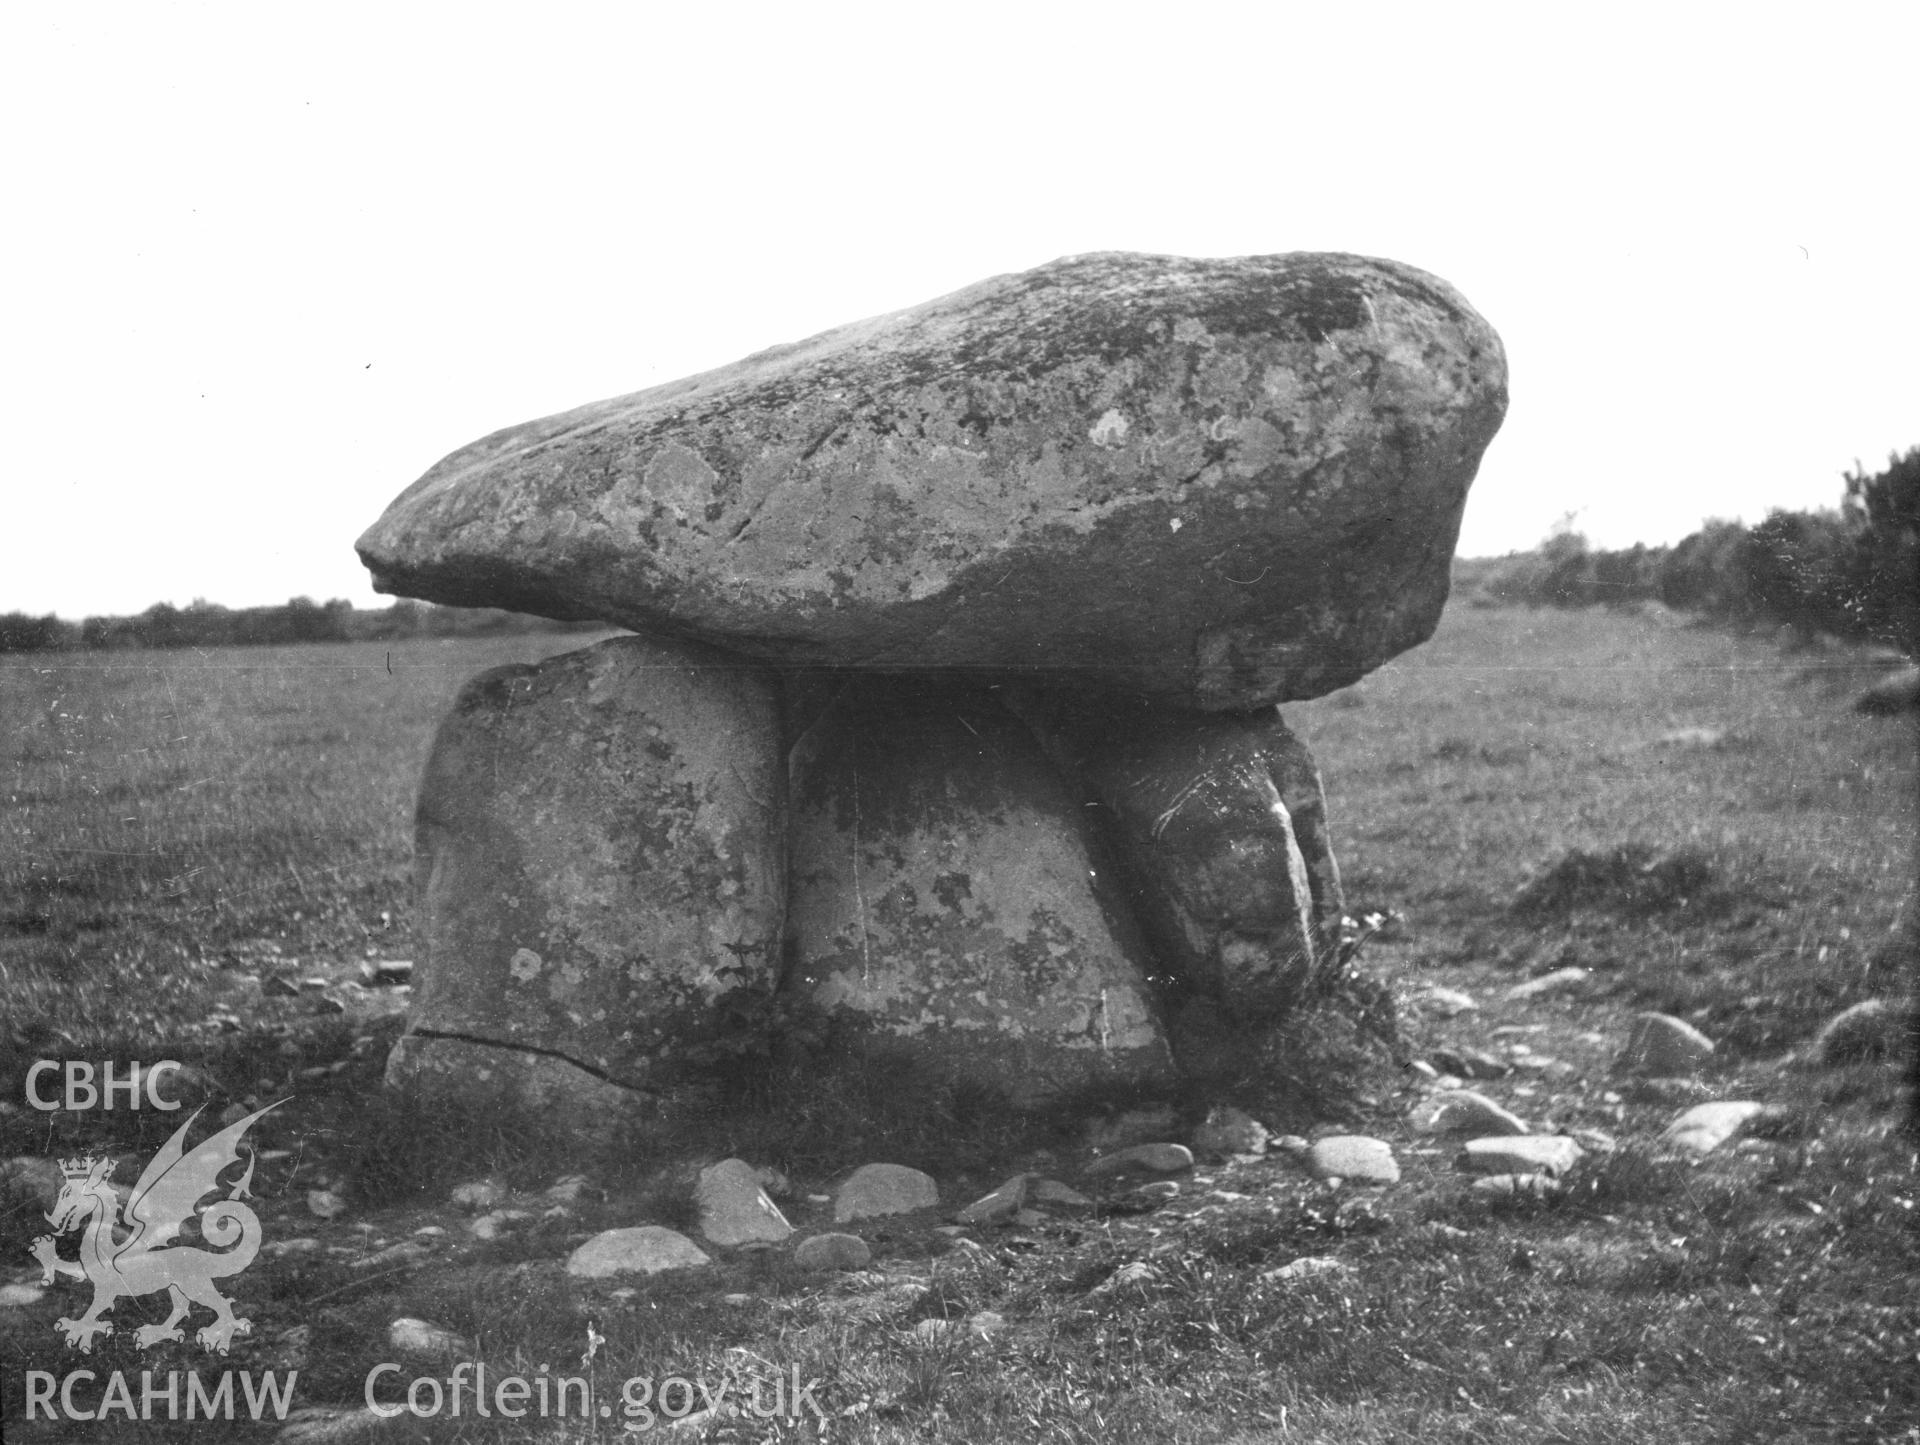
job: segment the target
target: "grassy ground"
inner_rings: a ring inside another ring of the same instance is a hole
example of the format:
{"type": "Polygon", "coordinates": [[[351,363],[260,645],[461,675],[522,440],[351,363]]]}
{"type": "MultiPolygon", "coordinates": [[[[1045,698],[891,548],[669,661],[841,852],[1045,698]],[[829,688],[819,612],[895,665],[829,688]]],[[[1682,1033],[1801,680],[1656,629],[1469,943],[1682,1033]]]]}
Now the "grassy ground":
{"type": "MultiPolygon", "coordinates": [[[[905,1096],[886,1079],[795,1080],[753,1071],[682,1136],[612,1142],[567,1212],[491,1243],[469,1240],[448,1186],[491,1172],[532,1199],[569,1166],[534,1120],[403,1115],[376,1094],[395,1003],[350,981],[363,957],[406,957],[411,792],[435,718],[472,671],[584,643],[574,638],[10,662],[0,674],[0,1002],[1,1156],[154,1149],[180,1116],[39,1114],[18,1105],[32,1058],[183,1058],[195,1103],[296,1096],[273,1120],[257,1187],[269,1242],[310,1236],[320,1248],[261,1260],[234,1283],[256,1329],[222,1365],[300,1370],[299,1405],[351,1410],[397,1316],[420,1316],[462,1333],[495,1377],[542,1367],[590,1378],[612,1416],[546,1424],[401,1419],[378,1439],[618,1439],[625,1377],[748,1378],[799,1369],[831,1423],[710,1422],[704,1438],[1356,1441],[1920,1441],[1920,1186],[1896,1060],[1809,1071],[1781,1064],[1838,1007],[1910,987],[1894,927],[1915,875],[1915,733],[1910,723],[1856,717],[1846,701],[1869,677],[1854,657],[1678,626],[1668,617],[1455,609],[1435,641],[1342,694],[1287,711],[1322,761],[1352,902],[1405,914],[1366,958],[1398,991],[1415,1055],[1470,1046],[1509,1070],[1479,1086],[1544,1130],[1588,1131],[1590,1154],[1557,1199],[1488,1204],[1453,1169],[1453,1147],[1407,1126],[1421,1086],[1332,1014],[1307,1021],[1225,1099],[1299,1134],[1362,1127],[1394,1142],[1404,1179],[1387,1190],[1326,1189],[1281,1157],[1205,1164],[1166,1202],[1087,1185],[1097,1210],[953,1240],[920,1217],[865,1230],[877,1257],[870,1276],[821,1283],[775,1253],[720,1252],[716,1269],[640,1283],[625,1297],[568,1283],[559,1262],[592,1229],[649,1222],[686,1225],[689,1166],[735,1152],[793,1177],[783,1207],[804,1230],[824,1223],[815,1196],[844,1168],[879,1157],[927,1167],[956,1205],[1021,1169],[1077,1180],[1090,1155],[1077,1121],[1011,1126],[968,1098],[905,1096]],[[1676,1108],[1610,1072],[1632,1012],[1680,1013],[1721,1041],[1703,1087],[1773,1106],[1752,1137],[1695,1165],[1664,1158],[1651,1143],[1676,1108]],[[1592,970],[1581,987],[1508,1001],[1509,986],[1572,965],[1592,970]],[[417,1261],[365,1263],[422,1225],[446,1228],[417,1261]],[[1422,1002],[1432,984],[1467,990],[1482,1007],[1453,1017],[1422,1002]],[[319,1184],[346,1195],[350,1213],[324,1225],[304,1205],[319,1184]],[[1272,1273],[1301,1256],[1339,1262],[1304,1279],[1272,1273]]],[[[77,1297],[64,1285],[36,1306],[0,1310],[0,1379],[9,1438],[138,1438],[142,1427],[23,1422],[22,1372],[75,1368],[50,1325],[77,1297]]],[[[90,1369],[219,1369],[197,1350],[133,1350],[127,1326],[156,1312],[124,1302],[90,1369]]],[[[0,1281],[22,1281],[38,1212],[18,1195],[0,1200],[0,1281]]],[[[364,1422],[343,1415],[307,1427],[340,1439],[364,1422]]],[[[1182,1130],[1213,1099],[1179,1099],[1182,1130]]]]}

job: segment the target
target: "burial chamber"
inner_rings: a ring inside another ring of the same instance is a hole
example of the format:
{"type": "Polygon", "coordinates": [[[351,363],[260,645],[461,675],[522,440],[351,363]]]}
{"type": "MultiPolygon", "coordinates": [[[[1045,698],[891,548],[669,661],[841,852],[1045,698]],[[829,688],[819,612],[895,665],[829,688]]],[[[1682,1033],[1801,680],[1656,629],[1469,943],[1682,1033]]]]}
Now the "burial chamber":
{"type": "Polygon", "coordinates": [[[468,1095],[499,1093],[578,1112],[623,1108],[749,1051],[803,1013],[832,1048],[888,1056],[1033,1108],[1112,1084],[1152,1087],[1202,1066],[1184,1019],[1249,1029],[1283,1016],[1326,980],[1343,907],[1319,772],[1278,705],[1331,692],[1432,635],[1470,482],[1506,408],[1505,362],[1498,336],[1445,282],[1396,262],[1317,252],[1216,260],[1111,253],[1067,258],[687,378],[503,430],[450,454],[399,496],[358,542],[378,589],[433,601],[605,621],[635,634],[471,681],[438,731],[417,801],[417,989],[389,1081],[468,1095]]]}

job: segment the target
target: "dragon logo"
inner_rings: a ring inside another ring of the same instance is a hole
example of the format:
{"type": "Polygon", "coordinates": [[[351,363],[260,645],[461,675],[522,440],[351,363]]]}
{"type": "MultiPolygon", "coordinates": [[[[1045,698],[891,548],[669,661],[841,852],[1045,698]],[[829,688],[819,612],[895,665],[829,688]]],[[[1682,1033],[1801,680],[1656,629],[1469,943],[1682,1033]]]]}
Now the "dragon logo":
{"type": "Polygon", "coordinates": [[[37,1237],[30,1249],[43,1266],[43,1283],[51,1284],[57,1275],[91,1281],[95,1293],[89,1309],[78,1319],[63,1317],[55,1323],[68,1345],[90,1354],[95,1336],[111,1335],[115,1326],[103,1317],[119,1298],[168,1291],[173,1308],[163,1324],[141,1326],[134,1334],[140,1350],[162,1341],[183,1341],[180,1323],[195,1302],[214,1311],[216,1318],[195,1334],[205,1349],[227,1355],[233,1335],[251,1332],[251,1321],[235,1317],[231,1302],[215,1286],[215,1281],[241,1272],[253,1261],[261,1242],[260,1219],[246,1203],[255,1163],[251,1149],[243,1176],[197,1217],[198,1232],[215,1250],[171,1244],[204,1196],[220,1187],[217,1175],[238,1161],[238,1144],[247,1129],[283,1100],[246,1116],[188,1151],[183,1140],[201,1110],[196,1109],[149,1162],[116,1218],[117,1196],[109,1181],[115,1160],[89,1157],[61,1161],[64,1184],[47,1219],[56,1233],[37,1237]],[[78,1263],[56,1255],[56,1236],[82,1228],[78,1263]]]}

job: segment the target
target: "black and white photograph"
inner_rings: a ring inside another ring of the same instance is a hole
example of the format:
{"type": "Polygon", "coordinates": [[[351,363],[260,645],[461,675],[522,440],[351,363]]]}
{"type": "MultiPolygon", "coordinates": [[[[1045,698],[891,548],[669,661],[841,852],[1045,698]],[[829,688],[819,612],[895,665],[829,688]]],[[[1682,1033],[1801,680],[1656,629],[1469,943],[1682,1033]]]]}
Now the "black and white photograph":
{"type": "Polygon", "coordinates": [[[0,1420],[9,1443],[1074,1442],[1093,1445],[1920,1445],[1920,140],[1910,87],[1920,11],[1898,6],[1102,5],[239,4],[114,1],[0,13],[5,558],[0,583],[0,1420]]]}

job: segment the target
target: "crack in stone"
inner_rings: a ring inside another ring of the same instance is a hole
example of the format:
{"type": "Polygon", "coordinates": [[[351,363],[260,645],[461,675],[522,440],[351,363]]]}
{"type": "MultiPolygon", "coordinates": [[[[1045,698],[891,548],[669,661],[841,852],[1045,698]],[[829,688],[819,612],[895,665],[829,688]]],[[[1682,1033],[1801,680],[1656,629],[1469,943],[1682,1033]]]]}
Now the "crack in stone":
{"type": "Polygon", "coordinates": [[[420,1027],[409,1030],[405,1037],[423,1039],[443,1039],[558,1059],[602,1081],[650,1099],[656,1097],[653,1091],[615,1076],[600,1068],[555,1049],[535,1045],[505,1041],[461,1032],[420,1027]]]}

